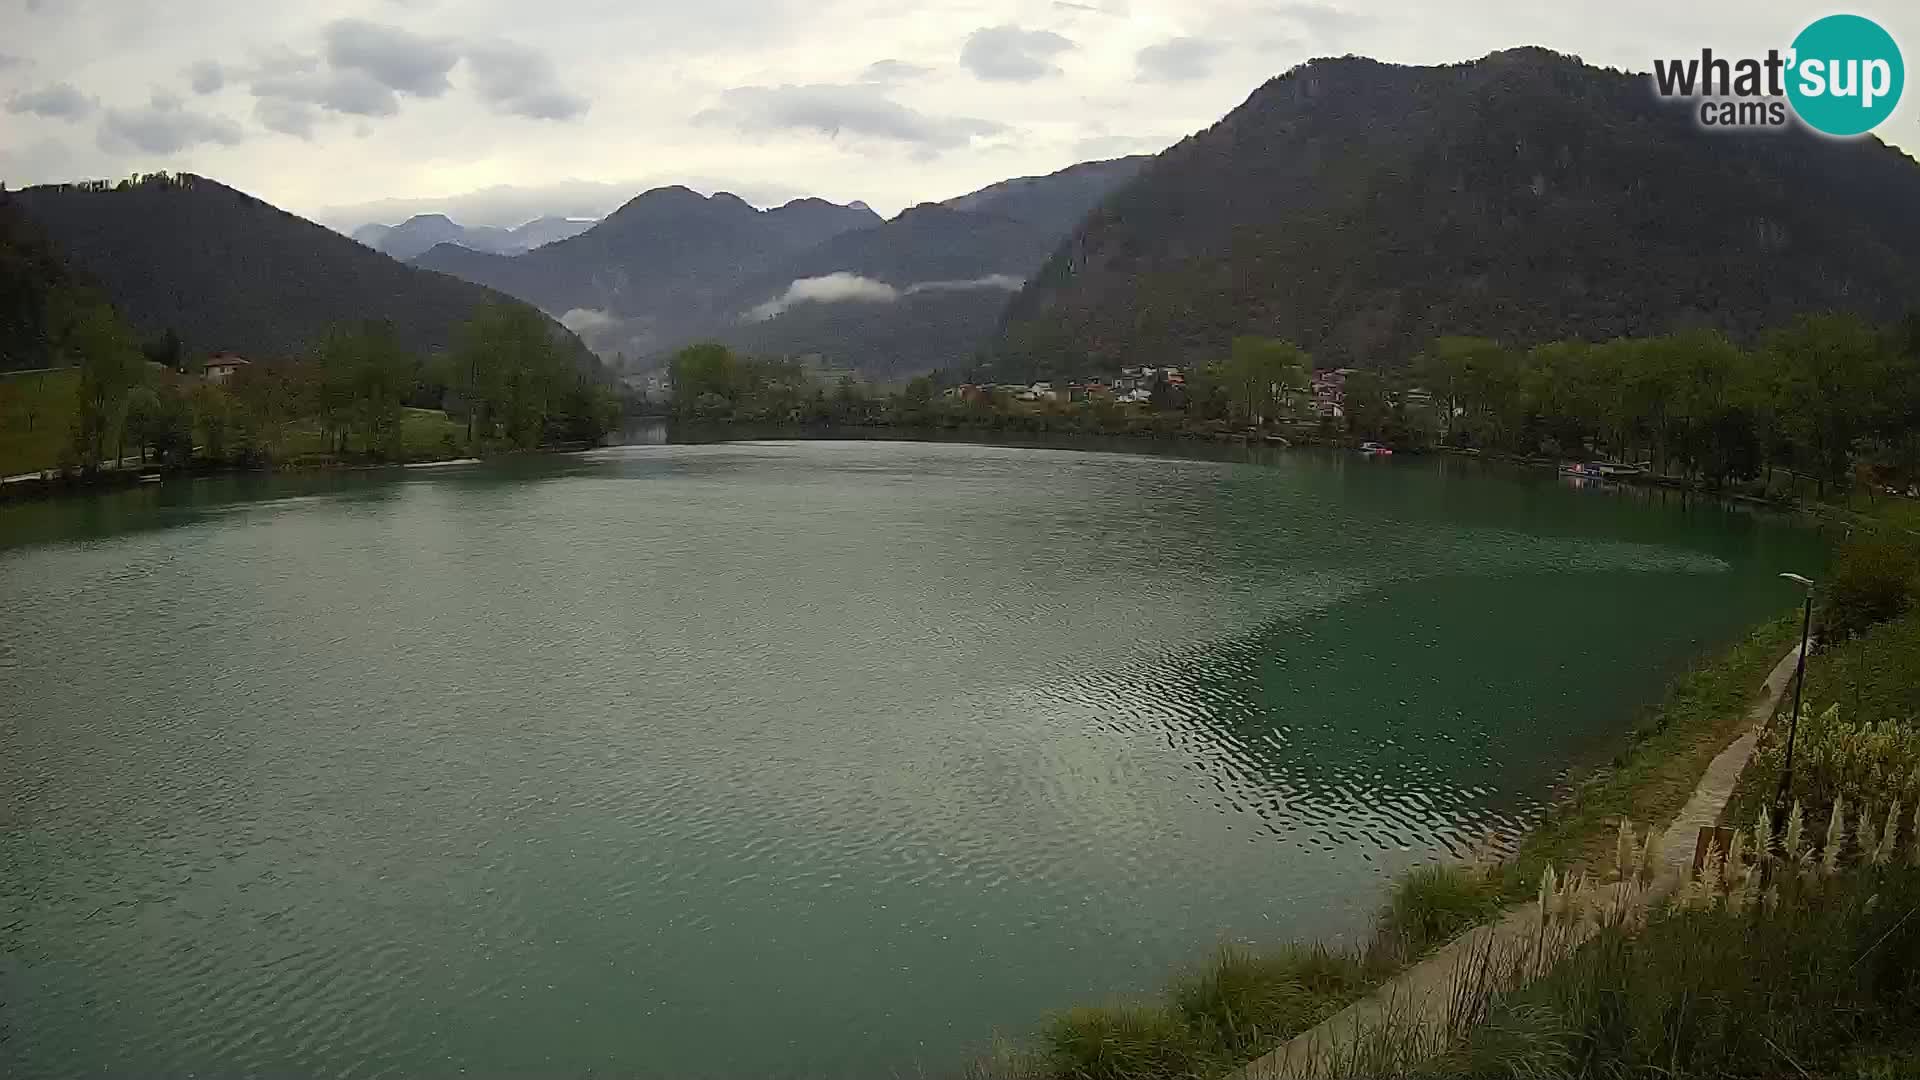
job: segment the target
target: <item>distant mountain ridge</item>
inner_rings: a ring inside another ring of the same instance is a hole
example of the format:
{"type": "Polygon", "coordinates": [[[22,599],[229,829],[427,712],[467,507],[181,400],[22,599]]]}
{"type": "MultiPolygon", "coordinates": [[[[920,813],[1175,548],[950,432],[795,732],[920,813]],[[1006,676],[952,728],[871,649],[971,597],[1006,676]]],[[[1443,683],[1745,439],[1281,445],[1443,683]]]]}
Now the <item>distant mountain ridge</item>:
{"type": "Polygon", "coordinates": [[[314,346],[334,327],[370,320],[391,321],[402,345],[424,352],[454,345],[460,329],[484,303],[506,300],[501,294],[465,281],[404,264],[326,228],[204,177],[179,173],[127,185],[60,185],[33,187],[10,193],[9,202],[42,231],[62,261],[96,284],[135,331],[149,338],[173,329],[191,354],[225,350],[265,359],[296,355],[314,346]]]}
{"type": "Polygon", "coordinates": [[[442,214],[419,214],[396,225],[374,224],[363,225],[350,233],[353,239],[400,260],[411,260],[441,243],[448,243],[478,251],[499,254],[517,254],[582,232],[596,224],[594,220],[551,216],[541,217],[509,229],[491,226],[463,226],[442,214]]]}
{"type": "Polygon", "coordinates": [[[764,212],[723,191],[708,198],[681,186],[642,193],[588,231],[519,256],[500,256],[448,244],[434,246],[415,263],[497,288],[567,318],[602,351],[653,357],[696,338],[717,338],[760,354],[787,356],[819,352],[837,363],[889,374],[966,363],[994,331],[1007,298],[1100,198],[1135,174],[1148,158],[1083,163],[1049,176],[1013,179],[943,203],[927,203],[885,221],[864,205],[803,198],[764,212]],[[815,282],[838,274],[847,288],[815,282]]]}
{"type": "Polygon", "coordinates": [[[572,311],[593,312],[600,325],[615,326],[618,344],[635,351],[675,340],[700,328],[715,300],[743,276],[762,270],[780,258],[842,232],[879,223],[879,217],[863,205],[842,206],[817,199],[801,199],[764,212],[726,192],[707,197],[685,187],[674,186],[645,191],[585,232],[516,256],[491,255],[444,243],[425,252],[414,264],[500,289],[560,316],[572,311]]]}
{"type": "Polygon", "coordinates": [[[1398,363],[1443,333],[1490,336],[1520,345],[1567,337],[1602,339],[1706,324],[1744,338],[1810,310],[1839,309],[1887,320],[1920,298],[1920,165],[1872,137],[1833,141],[1799,129],[1733,134],[1697,129],[1689,109],[1656,100],[1644,76],[1594,68],[1568,56],[1528,47],[1442,67],[1401,67],[1355,57],[1313,61],[1268,82],[1219,122],[1166,151],[1082,223],[1009,307],[994,366],[1007,375],[1218,357],[1236,334],[1290,338],[1329,363],[1398,363]]]}
{"type": "Polygon", "coordinates": [[[1041,266],[1073,228],[1110,193],[1132,179],[1151,158],[1140,156],[1077,164],[1049,175],[1011,179],[944,202],[921,204],[872,229],[839,235],[742,283],[723,310],[748,313],[800,284],[834,274],[852,275],[893,289],[890,300],[877,290],[843,290],[848,300],[792,302],[770,319],[736,318],[714,330],[721,339],[753,353],[790,356],[814,354],[873,374],[892,377],[940,368],[959,369],[972,365],[998,328],[1009,297],[1041,266]]]}

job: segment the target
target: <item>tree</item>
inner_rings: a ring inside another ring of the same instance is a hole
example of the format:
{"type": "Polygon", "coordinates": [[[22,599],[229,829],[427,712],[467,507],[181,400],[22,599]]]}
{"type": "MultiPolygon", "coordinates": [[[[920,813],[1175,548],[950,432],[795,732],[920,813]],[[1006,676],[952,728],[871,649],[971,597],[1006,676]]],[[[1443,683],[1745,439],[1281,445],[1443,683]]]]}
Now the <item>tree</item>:
{"type": "Polygon", "coordinates": [[[1396,411],[1390,400],[1385,382],[1379,373],[1369,370],[1356,370],[1347,376],[1344,389],[1344,417],[1351,432],[1364,437],[1392,439],[1405,433],[1405,422],[1395,415],[1396,411]]]}
{"type": "Polygon", "coordinates": [[[278,454],[289,424],[297,416],[311,414],[318,409],[317,374],[310,364],[291,361],[277,364],[253,364],[235,373],[226,386],[234,407],[234,433],[237,446],[244,456],[259,460],[271,460],[278,454]]]}
{"type": "Polygon", "coordinates": [[[151,385],[142,385],[134,388],[128,395],[124,411],[123,425],[127,435],[131,437],[135,444],[144,465],[146,461],[150,435],[161,409],[157,394],[151,385]]]}
{"type": "Polygon", "coordinates": [[[1255,425],[1263,424],[1274,415],[1286,389],[1302,383],[1311,358],[1291,342],[1252,336],[1234,338],[1228,359],[1219,372],[1219,380],[1228,393],[1235,417],[1255,425]]]}
{"type": "Polygon", "coordinates": [[[462,329],[449,374],[449,386],[460,396],[467,414],[469,440],[503,435],[516,446],[531,447],[545,438],[550,415],[554,414],[563,396],[571,392],[573,374],[556,341],[551,324],[533,308],[517,302],[503,301],[483,305],[462,329]]]}
{"type": "Polygon", "coordinates": [[[1784,395],[1782,425],[1796,445],[1796,454],[1817,478],[1819,494],[1824,495],[1826,483],[1846,479],[1855,443],[1865,431],[1870,414],[1874,371],[1879,367],[1882,343],[1875,331],[1856,317],[1845,315],[1802,316],[1792,327],[1768,335],[1765,346],[1780,363],[1784,395]]]}
{"type": "Polygon", "coordinates": [[[741,385],[740,360],[724,345],[709,342],[691,345],[678,351],[668,363],[676,412],[699,412],[701,398],[709,396],[730,403],[741,385]]]}
{"type": "Polygon", "coordinates": [[[55,323],[58,356],[80,368],[79,407],[75,422],[74,447],[86,467],[97,470],[104,462],[110,437],[120,430],[126,396],[139,380],[141,359],[130,334],[109,306],[65,290],[58,296],[55,323]]]}
{"type": "Polygon", "coordinates": [[[374,456],[397,456],[401,431],[402,399],[410,383],[415,361],[399,344],[389,323],[370,322],[353,329],[337,329],[328,336],[320,351],[320,402],[323,427],[338,438],[338,452],[347,452],[350,434],[359,433],[363,452],[374,456]]]}
{"type": "Polygon", "coordinates": [[[184,369],[185,360],[183,343],[175,331],[169,328],[161,337],[142,345],[142,353],[149,362],[159,364],[173,371],[180,371],[184,369]]]}
{"type": "Polygon", "coordinates": [[[1438,337],[1415,362],[1415,370],[1440,401],[1445,439],[1453,443],[1458,435],[1469,435],[1498,442],[1507,416],[1501,411],[1511,408],[1518,389],[1517,369],[1513,357],[1498,343],[1482,337],[1438,337]]]}
{"type": "Polygon", "coordinates": [[[225,461],[236,427],[232,401],[223,387],[202,382],[192,390],[191,415],[199,433],[206,457],[215,462],[225,461]]]}

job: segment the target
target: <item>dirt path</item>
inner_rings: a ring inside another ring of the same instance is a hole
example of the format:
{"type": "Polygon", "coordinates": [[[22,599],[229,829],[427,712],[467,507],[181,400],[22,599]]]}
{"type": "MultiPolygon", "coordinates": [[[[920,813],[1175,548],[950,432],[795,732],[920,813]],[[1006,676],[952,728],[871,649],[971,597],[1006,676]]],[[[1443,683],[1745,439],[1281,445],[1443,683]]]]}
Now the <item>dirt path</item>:
{"type": "MultiPolygon", "coordinates": [[[[1397,1025],[1414,1024],[1436,1034],[1444,1029],[1453,988],[1462,969],[1489,956],[1516,955],[1534,949],[1541,925],[1537,908],[1530,904],[1510,909],[1497,921],[1474,928],[1394,977],[1367,997],[1255,1061],[1235,1075],[1236,1080],[1306,1080],[1327,1075],[1331,1063],[1346,1055],[1358,1042],[1390,1021],[1397,1025]]],[[[1691,868],[1698,827],[1714,826],[1757,742],[1759,732],[1791,685],[1800,652],[1798,645],[1775,666],[1763,685],[1763,692],[1747,712],[1748,728],[1711,761],[1692,796],[1669,825],[1659,853],[1657,879],[1646,895],[1655,898],[1683,880],[1691,868]]]]}

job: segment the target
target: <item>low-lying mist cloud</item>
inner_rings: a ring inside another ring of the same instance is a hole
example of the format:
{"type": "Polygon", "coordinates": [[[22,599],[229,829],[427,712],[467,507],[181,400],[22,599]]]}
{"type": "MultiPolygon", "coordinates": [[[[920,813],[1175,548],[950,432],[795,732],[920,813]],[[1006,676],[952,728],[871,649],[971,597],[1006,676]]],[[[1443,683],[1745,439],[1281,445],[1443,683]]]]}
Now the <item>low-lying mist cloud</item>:
{"type": "Polygon", "coordinates": [[[744,321],[759,322],[774,318],[800,303],[892,303],[903,297],[922,293],[996,289],[1011,292],[1020,289],[1025,281],[1012,275],[994,274],[972,279],[938,280],[914,283],[902,288],[871,278],[844,271],[817,277],[797,279],[779,296],[753,307],[742,316],[744,321]]]}
{"type": "Polygon", "coordinates": [[[750,309],[745,316],[746,321],[765,321],[775,317],[796,304],[808,302],[824,303],[869,302],[891,303],[899,298],[899,290],[884,282],[847,272],[836,272],[820,277],[795,279],[781,295],[750,309]]]}
{"type": "Polygon", "coordinates": [[[909,294],[924,292],[959,291],[998,289],[1011,292],[1019,290],[1025,283],[1020,277],[1003,274],[993,274],[978,278],[958,280],[940,280],[915,283],[904,291],[909,294]]]}
{"type": "Polygon", "coordinates": [[[582,335],[618,325],[621,320],[608,312],[596,309],[575,308],[567,311],[559,319],[560,323],[569,330],[582,335]]]}

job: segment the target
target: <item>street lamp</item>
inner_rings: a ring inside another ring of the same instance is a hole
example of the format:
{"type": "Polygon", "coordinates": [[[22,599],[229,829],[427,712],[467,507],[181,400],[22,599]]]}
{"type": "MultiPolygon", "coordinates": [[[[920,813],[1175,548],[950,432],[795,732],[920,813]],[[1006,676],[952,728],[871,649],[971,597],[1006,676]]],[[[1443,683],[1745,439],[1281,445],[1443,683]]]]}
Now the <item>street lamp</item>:
{"type": "Polygon", "coordinates": [[[1791,785],[1798,717],[1801,709],[1810,629],[1811,609],[1815,582],[1804,576],[1792,573],[1780,573],[1780,577],[1801,585],[1805,591],[1802,640],[1798,656],[1793,710],[1790,720],[1789,739],[1784,767],[1775,799],[1777,819],[1783,822],[1791,785]]]}

